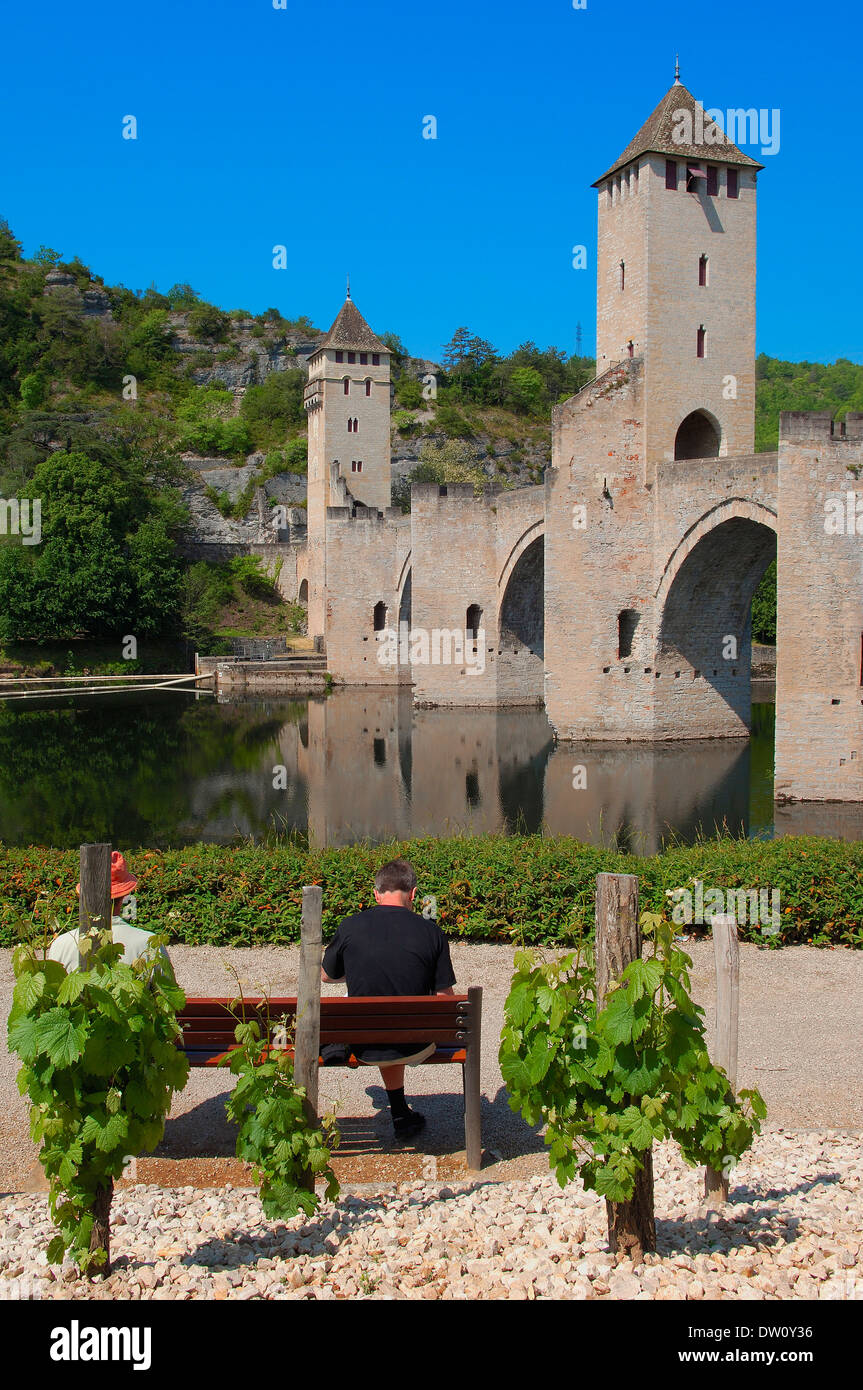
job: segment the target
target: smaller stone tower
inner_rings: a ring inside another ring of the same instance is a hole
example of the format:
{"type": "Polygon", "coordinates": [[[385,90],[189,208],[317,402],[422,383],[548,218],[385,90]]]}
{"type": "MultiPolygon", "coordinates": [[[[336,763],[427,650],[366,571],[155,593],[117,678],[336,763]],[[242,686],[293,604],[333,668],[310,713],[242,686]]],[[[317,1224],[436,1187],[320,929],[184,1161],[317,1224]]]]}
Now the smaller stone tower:
{"type": "Polygon", "coordinates": [[[326,636],[326,508],[342,503],[334,494],[335,480],[342,479],[353,502],[382,511],[391,505],[390,400],[390,354],[385,344],[375,335],[350,298],[350,290],[333,326],[309,361],[309,377],[303,401],[308,414],[308,486],[309,634],[326,636]]]}

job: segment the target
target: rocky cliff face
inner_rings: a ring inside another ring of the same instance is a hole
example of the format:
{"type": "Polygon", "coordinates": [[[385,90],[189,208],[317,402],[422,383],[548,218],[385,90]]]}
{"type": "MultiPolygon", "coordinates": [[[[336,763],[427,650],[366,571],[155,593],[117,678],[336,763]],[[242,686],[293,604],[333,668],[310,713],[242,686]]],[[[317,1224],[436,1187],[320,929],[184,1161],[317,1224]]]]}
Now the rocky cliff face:
{"type": "Polygon", "coordinates": [[[288,473],[279,475],[254,488],[246,514],[240,518],[224,515],[206,490],[211,489],[234,504],[254,480],[264,462],[264,454],[257,453],[249,456],[244,466],[233,466],[222,459],[185,456],[184,461],[196,476],[183,490],[183,499],[189,509],[190,523],[185,533],[186,544],[223,545],[241,545],[297,541],[305,538],[306,514],[302,505],[306,492],[306,477],[288,473]]]}
{"type": "Polygon", "coordinates": [[[169,317],[173,332],[172,347],[182,356],[196,359],[192,372],[192,380],[198,385],[217,384],[241,396],[247,387],[261,384],[271,372],[290,370],[305,370],[309,356],[314,352],[322,333],[310,339],[294,333],[261,337],[254,334],[255,320],[233,321],[230,341],[222,344],[207,344],[191,336],[188,325],[189,315],[185,313],[172,313],[169,317]],[[211,362],[206,366],[202,358],[208,354],[211,362]]]}
{"type": "Polygon", "coordinates": [[[45,283],[44,295],[54,295],[60,293],[68,300],[73,301],[75,306],[85,316],[102,318],[106,320],[113,320],[108,296],[102,287],[93,283],[84,291],[79,290],[75,277],[65,272],[55,270],[48,273],[45,283]]]}

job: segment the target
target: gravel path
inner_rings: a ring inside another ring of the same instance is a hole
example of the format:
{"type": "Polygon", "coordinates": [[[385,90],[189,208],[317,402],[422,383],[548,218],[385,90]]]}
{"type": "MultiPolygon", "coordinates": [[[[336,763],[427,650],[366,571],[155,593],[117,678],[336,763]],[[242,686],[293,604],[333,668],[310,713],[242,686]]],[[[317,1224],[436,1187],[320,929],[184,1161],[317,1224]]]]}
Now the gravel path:
{"type": "Polygon", "coordinates": [[[231,1189],[201,1191],[137,1186],[116,1195],[112,1220],[114,1273],[89,1285],[70,1267],[48,1267],[41,1249],[50,1234],[45,1197],[21,1194],[0,1199],[0,1298],[271,1299],[320,1298],[750,1300],[863,1299],[863,1156],[858,1138],[833,1132],[798,1134],[775,1132],[761,1137],[733,1174],[731,1200],[720,1216],[707,1217],[699,1208],[701,1171],[686,1168],[670,1146],[657,1146],[654,1158],[658,1251],[639,1266],[606,1253],[605,1205],[574,1182],[562,1193],[550,1176],[444,1187],[412,1182],[389,1194],[343,1194],[338,1206],[325,1203],[315,1217],[269,1224],[254,1192],[231,1189]]]}
{"type": "MultiPolygon", "coordinates": [[[[829,1129],[863,1134],[863,952],[794,947],[773,951],[743,944],[741,958],[739,1086],[758,1086],[768,1103],[768,1129],[780,1126],[799,1131],[829,1129]]],[[[548,1172],[543,1141],[508,1107],[497,1061],[500,1028],[512,970],[512,947],[453,943],[451,952],[460,990],[472,983],[483,986],[482,1117],[489,1176],[507,1180],[548,1172]]],[[[225,963],[235,966],[250,993],[263,983],[272,994],[296,994],[299,948],[227,949],[208,947],[173,947],[171,953],[179,980],[188,993],[230,995],[236,991],[225,963]]],[[[234,1142],[223,1112],[228,1079],[224,1073],[194,1070],[185,1091],[176,1098],[160,1152],[167,1157],[234,1154],[234,1142]]],[[[320,1075],[321,1108],[335,1104],[353,1151],[383,1152],[391,1133],[378,1070],[323,1069],[320,1075]]],[[[421,1152],[430,1155],[453,1155],[464,1147],[459,1068],[419,1068],[408,1072],[406,1091],[428,1118],[421,1152]]],[[[16,1088],[17,1059],[7,1053],[4,1027],[0,1044],[0,1191],[22,1190],[33,1185],[36,1153],[27,1133],[27,1107],[16,1088]]],[[[710,1038],[714,989],[713,950],[711,941],[692,941],[685,946],[693,958],[693,993],[706,1012],[710,1038]]],[[[6,1018],[12,990],[11,951],[0,951],[0,1011],[6,1018]]],[[[343,993],[343,986],[324,986],[324,993],[343,993]]]]}

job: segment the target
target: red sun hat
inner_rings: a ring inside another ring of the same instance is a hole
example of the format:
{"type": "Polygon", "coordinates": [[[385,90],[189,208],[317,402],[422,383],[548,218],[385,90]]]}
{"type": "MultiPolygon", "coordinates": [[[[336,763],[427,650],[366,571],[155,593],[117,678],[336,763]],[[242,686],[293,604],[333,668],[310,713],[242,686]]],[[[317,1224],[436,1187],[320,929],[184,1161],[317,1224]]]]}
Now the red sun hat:
{"type": "MultiPolygon", "coordinates": [[[[112,850],[111,861],[111,894],[112,900],[126,895],[134,890],[139,880],[129,870],[122,852],[112,850]]],[[[80,881],[76,886],[76,893],[80,895],[80,881]]]]}

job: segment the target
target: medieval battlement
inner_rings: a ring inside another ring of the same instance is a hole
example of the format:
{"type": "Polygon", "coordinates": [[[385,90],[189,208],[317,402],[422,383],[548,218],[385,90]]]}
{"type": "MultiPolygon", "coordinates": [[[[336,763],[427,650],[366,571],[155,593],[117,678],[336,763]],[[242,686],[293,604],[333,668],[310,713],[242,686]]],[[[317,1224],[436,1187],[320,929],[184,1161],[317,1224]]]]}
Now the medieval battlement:
{"type": "Polygon", "coordinates": [[[849,412],[844,421],[834,420],[829,412],[817,412],[783,411],[780,416],[780,442],[787,443],[798,441],[820,441],[837,443],[863,440],[863,412],[849,412]]]}

